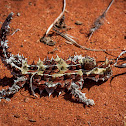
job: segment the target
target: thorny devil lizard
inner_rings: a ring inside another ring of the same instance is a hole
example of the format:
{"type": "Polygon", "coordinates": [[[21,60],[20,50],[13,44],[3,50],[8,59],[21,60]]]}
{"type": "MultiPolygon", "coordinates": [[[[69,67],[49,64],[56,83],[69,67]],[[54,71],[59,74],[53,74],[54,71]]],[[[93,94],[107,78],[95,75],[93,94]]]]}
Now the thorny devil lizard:
{"type": "Polygon", "coordinates": [[[5,65],[10,70],[14,77],[14,84],[10,87],[7,89],[2,89],[0,92],[0,99],[6,99],[7,101],[9,96],[14,94],[20,90],[25,84],[28,84],[30,88],[33,95],[37,96],[34,91],[37,87],[40,91],[40,95],[45,89],[49,95],[49,96],[55,91],[56,91],[60,94],[65,89],[71,93],[74,97],[76,99],[80,102],[84,103],[87,105],[94,105],[94,101],[91,99],[87,99],[84,92],[83,94],[80,89],[82,89],[84,84],[84,80],[88,78],[97,82],[100,80],[104,81],[108,79],[112,74],[111,65],[110,67],[110,62],[106,59],[104,63],[99,65],[96,62],[94,58],[87,57],[89,56],[84,57],[80,55],[75,55],[65,60],[57,56],[56,58],[46,59],[43,61],[39,60],[36,65],[28,65],[27,63],[27,59],[20,55],[19,54],[15,55],[11,54],[8,50],[8,43],[7,36],[10,28],[9,25],[11,20],[14,13],[13,12],[8,15],[1,28],[0,35],[0,49],[2,53],[1,56],[2,61],[5,65]]]}

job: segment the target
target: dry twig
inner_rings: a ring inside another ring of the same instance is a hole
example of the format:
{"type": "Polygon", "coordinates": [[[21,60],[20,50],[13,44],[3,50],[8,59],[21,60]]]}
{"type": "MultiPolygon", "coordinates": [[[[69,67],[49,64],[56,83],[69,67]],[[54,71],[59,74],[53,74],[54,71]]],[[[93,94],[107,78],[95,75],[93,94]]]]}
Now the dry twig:
{"type": "Polygon", "coordinates": [[[126,53],[126,49],[125,51],[121,52],[119,56],[117,57],[116,61],[113,66],[122,68],[126,68],[126,63],[119,65],[117,65],[117,63],[119,59],[122,55],[126,53]]]}
{"type": "Polygon", "coordinates": [[[60,14],[51,25],[50,25],[45,34],[47,35],[52,28],[56,23],[63,15],[66,7],[66,0],[64,0],[64,4],[62,12],[60,14]]]}
{"type": "Polygon", "coordinates": [[[58,34],[70,42],[74,45],[85,50],[92,51],[101,51],[103,52],[108,51],[112,51],[116,49],[91,49],[81,45],[76,42],[76,41],[66,34],[59,31],[54,27],[53,26],[53,30],[58,34]]]}

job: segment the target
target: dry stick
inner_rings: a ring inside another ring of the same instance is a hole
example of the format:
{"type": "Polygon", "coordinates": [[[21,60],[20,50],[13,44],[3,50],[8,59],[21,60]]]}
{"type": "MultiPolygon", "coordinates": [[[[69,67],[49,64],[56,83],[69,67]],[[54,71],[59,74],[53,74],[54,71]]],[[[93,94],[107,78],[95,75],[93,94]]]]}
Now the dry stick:
{"type": "Polygon", "coordinates": [[[66,0],[64,0],[64,4],[63,9],[61,13],[55,20],[49,27],[46,32],[45,35],[47,35],[52,28],[59,19],[63,16],[66,6],[66,0]]]}
{"type": "Polygon", "coordinates": [[[116,65],[118,60],[120,57],[121,56],[126,53],[126,51],[122,51],[124,52],[121,52],[119,56],[117,57],[116,61],[113,66],[118,67],[126,68],[124,67],[126,67],[126,63],[125,63],[121,65],[116,65]]]}
{"type": "Polygon", "coordinates": [[[11,35],[12,37],[16,32],[20,31],[20,29],[16,29],[11,35]]]}
{"type": "Polygon", "coordinates": [[[33,89],[32,82],[33,76],[38,73],[36,72],[34,73],[33,74],[30,79],[30,86],[32,93],[33,96],[38,97],[35,93],[33,89]]]}
{"type": "Polygon", "coordinates": [[[102,24],[103,26],[106,14],[110,8],[112,4],[114,1],[115,0],[112,0],[107,8],[103,13],[103,14],[98,17],[95,21],[94,23],[94,27],[90,29],[90,35],[88,41],[90,39],[94,32],[100,28],[102,24]]]}
{"type": "Polygon", "coordinates": [[[76,46],[85,50],[94,51],[103,51],[101,52],[106,51],[111,51],[115,49],[92,49],[82,46],[79,44],[73,39],[68,36],[68,35],[61,32],[55,29],[57,28],[53,27],[53,30],[58,34],[64,38],[69,41],[76,46]]]}

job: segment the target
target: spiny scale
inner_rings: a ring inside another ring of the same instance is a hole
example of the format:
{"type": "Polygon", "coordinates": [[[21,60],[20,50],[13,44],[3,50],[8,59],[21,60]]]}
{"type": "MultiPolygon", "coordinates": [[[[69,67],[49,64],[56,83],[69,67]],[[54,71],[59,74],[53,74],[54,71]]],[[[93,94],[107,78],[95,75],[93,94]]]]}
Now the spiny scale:
{"type": "MultiPolygon", "coordinates": [[[[33,77],[33,81],[32,84],[36,86],[41,90],[42,89],[46,89],[47,93],[48,91],[49,96],[56,90],[59,88],[59,84],[60,86],[60,88],[64,88],[68,89],[73,81],[80,89],[83,87],[84,79],[89,78],[87,79],[91,79],[97,82],[99,80],[103,80],[103,81],[107,79],[111,76],[111,69],[108,62],[108,64],[104,69],[104,64],[96,67],[96,63],[94,59],[93,61],[93,58],[87,57],[77,56],[73,56],[75,57],[71,57],[71,62],[67,62],[70,60],[63,60],[62,58],[56,57],[56,59],[52,60],[47,59],[47,61],[41,61],[40,58],[36,66],[35,67],[39,68],[35,71],[31,71],[30,74],[36,73],[33,77]],[[90,69],[84,66],[90,65],[91,63],[91,66],[92,69],[88,70],[90,69]],[[79,64],[80,68],[78,70],[78,66],[79,64]],[[89,62],[90,58],[92,60],[89,62]],[[74,65],[74,68],[70,68],[73,67],[74,65]],[[85,60],[87,59],[88,61],[85,60]],[[74,63],[77,63],[77,65],[76,64],[74,63]],[[93,68],[92,67],[94,66],[94,68],[93,68]],[[47,65],[48,64],[50,65],[47,65]],[[97,77],[98,76],[100,77],[97,77]]],[[[30,70],[30,65],[28,65],[29,67],[26,72],[28,74],[30,70]]],[[[25,69],[26,71],[26,66],[25,69]]]]}

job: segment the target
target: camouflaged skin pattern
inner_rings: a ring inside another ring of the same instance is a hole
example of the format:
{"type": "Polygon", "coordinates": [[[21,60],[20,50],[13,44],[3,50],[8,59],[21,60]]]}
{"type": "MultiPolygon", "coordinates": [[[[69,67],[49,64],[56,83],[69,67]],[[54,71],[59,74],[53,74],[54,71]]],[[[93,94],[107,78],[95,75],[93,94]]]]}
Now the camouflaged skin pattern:
{"type": "Polygon", "coordinates": [[[7,99],[8,101],[8,96],[12,95],[19,91],[24,85],[24,84],[28,84],[31,89],[32,95],[37,96],[34,91],[37,87],[40,91],[40,95],[45,89],[49,95],[49,96],[55,91],[57,91],[60,95],[62,91],[66,89],[71,92],[71,93],[78,101],[86,104],[87,105],[94,105],[94,101],[91,99],[87,99],[84,92],[83,94],[80,89],[82,89],[84,84],[84,80],[88,78],[97,82],[100,80],[104,81],[108,79],[111,76],[112,72],[109,61],[106,59],[104,63],[99,65],[98,66],[95,60],[95,59],[88,56],[84,57],[80,55],[76,55],[65,60],[57,56],[54,60],[54,58],[48,59],[48,58],[41,61],[40,58],[36,65],[28,65],[27,60],[27,59],[20,55],[19,54],[15,55],[14,55],[7,51],[9,47],[7,45],[8,42],[7,37],[10,28],[9,26],[11,19],[12,21],[13,12],[8,15],[8,16],[3,24],[1,28],[0,35],[0,48],[2,53],[1,58],[3,62],[11,72],[15,78],[14,83],[12,86],[7,89],[2,89],[0,92],[0,100],[3,99],[7,99]]]}

